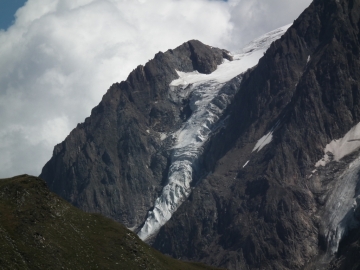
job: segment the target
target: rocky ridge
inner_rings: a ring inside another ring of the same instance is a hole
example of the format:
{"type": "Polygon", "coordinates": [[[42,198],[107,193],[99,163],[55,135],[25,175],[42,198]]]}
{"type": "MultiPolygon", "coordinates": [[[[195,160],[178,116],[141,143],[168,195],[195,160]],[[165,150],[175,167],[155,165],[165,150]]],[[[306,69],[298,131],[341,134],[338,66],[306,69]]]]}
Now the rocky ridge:
{"type": "MultiPolygon", "coordinates": [[[[359,4],[354,1],[317,1],[313,2],[294,23],[280,40],[274,42],[254,70],[245,74],[234,103],[229,108],[229,124],[213,138],[206,154],[208,170],[215,166],[211,174],[200,183],[197,189],[162,229],[155,240],[155,247],[176,257],[199,260],[233,269],[300,269],[307,265],[311,270],[326,266],[334,255],[333,246],[329,240],[325,224],[328,220],[326,216],[328,202],[341,203],[338,199],[342,189],[332,189],[336,185],[341,186],[346,178],[329,177],[329,172],[333,173],[336,162],[327,165],[326,169],[314,175],[315,165],[323,156],[326,145],[335,139],[341,138],[359,122],[359,61],[357,56],[359,52],[359,4]],[[256,143],[267,135],[273,138],[261,151],[253,151],[256,143]],[[333,253],[328,257],[327,252],[333,253]]],[[[354,189],[347,200],[353,202],[354,189]]],[[[345,172],[345,166],[339,175],[345,172]]],[[[356,184],[357,178],[351,181],[356,184]]]]}
{"type": "Polygon", "coordinates": [[[284,27],[273,31],[261,37],[253,42],[239,53],[233,56],[233,62],[226,61],[217,67],[215,71],[210,74],[203,74],[196,72],[184,73],[186,72],[178,72],[180,78],[170,83],[169,96],[172,101],[179,104],[183,103],[185,99],[189,100],[189,107],[191,114],[188,119],[184,122],[180,129],[172,133],[163,133],[164,138],[170,137],[175,142],[169,149],[171,152],[171,157],[168,178],[160,196],[155,201],[153,210],[150,211],[146,220],[139,233],[140,239],[147,240],[155,235],[158,231],[171,217],[182,203],[191,194],[191,186],[196,178],[196,174],[200,175],[206,173],[203,169],[202,161],[204,152],[209,141],[214,133],[227,124],[227,118],[223,116],[226,109],[232,102],[241,82],[243,73],[248,69],[256,65],[259,59],[274,40],[278,39],[286,30],[289,26],[284,27]]]}
{"type": "MultiPolygon", "coordinates": [[[[360,4],[352,0],[315,0],[301,15],[280,39],[272,43],[256,67],[241,75],[233,86],[233,96],[219,118],[227,120],[213,131],[201,150],[201,157],[192,177],[191,192],[187,194],[166,223],[152,240],[155,248],[174,257],[200,261],[230,269],[335,269],[347,266],[356,267],[357,241],[351,242],[346,236],[347,232],[358,240],[356,197],[358,193],[358,146],[351,146],[351,151],[340,160],[330,160],[334,153],[326,153],[327,145],[334,140],[342,138],[360,122],[359,90],[360,72],[359,50],[360,34],[360,4]],[[329,163],[318,166],[325,153],[329,163]]],[[[168,135],[177,131],[192,117],[191,96],[180,95],[180,99],[168,94],[171,83],[179,79],[179,71],[186,73],[195,71],[212,74],[225,59],[232,60],[226,51],[209,47],[197,41],[191,41],[173,50],[158,55],[144,67],[140,66],[122,83],[113,85],[89,118],[72,132],[63,143],[55,147],[53,158],[46,164],[41,175],[53,190],[74,204],[87,211],[97,211],[115,219],[134,229],[140,229],[171,174],[171,148],[176,142],[168,135]]]]}
{"type": "Polygon", "coordinates": [[[103,98],[99,105],[92,110],[91,116],[86,119],[84,123],[78,125],[63,142],[54,148],[53,158],[44,166],[40,177],[45,179],[52,190],[76,206],[88,212],[99,212],[124,224],[129,228],[137,229],[144,221],[148,210],[152,208],[156,198],[161,191],[168,174],[170,158],[170,152],[167,146],[170,142],[161,140],[161,133],[177,130],[188,116],[188,100],[181,103],[174,103],[168,97],[169,84],[178,77],[176,70],[187,72],[196,71],[207,74],[215,70],[217,66],[222,63],[224,58],[231,60],[231,56],[225,51],[205,45],[197,40],[187,42],[175,49],[164,53],[160,52],[144,66],[139,66],[128,76],[127,80],[120,83],[113,84],[103,98]]]}

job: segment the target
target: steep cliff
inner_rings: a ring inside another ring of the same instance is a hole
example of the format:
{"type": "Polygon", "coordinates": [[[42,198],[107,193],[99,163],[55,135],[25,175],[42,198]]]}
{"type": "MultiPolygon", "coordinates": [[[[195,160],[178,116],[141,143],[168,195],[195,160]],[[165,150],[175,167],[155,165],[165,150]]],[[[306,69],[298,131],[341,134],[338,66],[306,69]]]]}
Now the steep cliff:
{"type": "Polygon", "coordinates": [[[186,100],[178,105],[168,98],[168,89],[171,82],[179,77],[176,70],[187,72],[197,71],[205,74],[213,72],[225,57],[231,61],[231,57],[226,51],[209,47],[196,40],[192,40],[173,50],[158,54],[144,66],[138,66],[129,76],[126,81],[112,85],[98,106],[93,109],[90,117],[72,131],[65,141],[55,147],[52,159],[44,167],[40,177],[47,181],[49,188],[76,206],[88,212],[98,212],[121,222],[130,228],[135,228],[144,222],[147,212],[153,206],[155,199],[161,191],[164,181],[166,181],[169,164],[169,151],[166,146],[168,141],[162,142],[160,132],[176,131],[188,114],[188,108],[186,100]]]}
{"type": "Polygon", "coordinates": [[[358,203],[360,162],[358,158],[360,133],[357,126],[360,120],[360,3],[353,0],[315,0],[283,35],[286,28],[275,31],[256,40],[233,57],[226,51],[209,47],[197,41],[189,41],[176,49],[157,54],[155,59],[133,71],[125,82],[113,85],[89,117],[72,132],[63,143],[55,147],[53,157],[45,166],[41,175],[53,190],[77,206],[87,211],[100,212],[121,222],[139,232],[141,238],[151,242],[157,249],[174,257],[200,261],[230,269],[331,269],[349,264],[356,268],[353,259],[344,253],[347,248],[356,255],[356,244],[343,247],[348,232],[355,236],[359,224],[358,203]]]}
{"type": "MultiPolygon", "coordinates": [[[[359,112],[359,84],[360,80],[359,43],[360,7],[357,1],[314,1],[294,23],[280,40],[274,42],[254,70],[246,73],[233,103],[229,108],[230,123],[212,139],[206,154],[206,167],[213,173],[201,181],[190,197],[160,231],[154,243],[155,247],[176,257],[199,260],[233,269],[300,269],[310,261],[313,268],[328,263],[342,237],[348,229],[353,226],[352,217],[347,221],[343,219],[346,214],[352,215],[354,200],[358,193],[356,170],[349,171],[347,166],[353,162],[357,155],[341,160],[342,166],[335,160],[324,167],[315,165],[323,157],[325,148],[332,140],[341,138],[360,121],[359,112]],[[341,225],[348,222],[352,224],[341,225]]],[[[356,151],[359,145],[350,145],[351,152],[356,151]]]]}

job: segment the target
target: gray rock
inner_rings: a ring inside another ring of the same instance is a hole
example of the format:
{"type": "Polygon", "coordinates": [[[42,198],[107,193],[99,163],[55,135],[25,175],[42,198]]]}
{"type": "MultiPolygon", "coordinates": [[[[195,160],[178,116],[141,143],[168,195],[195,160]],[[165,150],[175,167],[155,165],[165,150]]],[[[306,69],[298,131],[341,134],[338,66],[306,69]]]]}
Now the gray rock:
{"type": "Polygon", "coordinates": [[[170,102],[168,98],[169,83],[178,77],[176,70],[187,72],[196,70],[202,73],[212,73],[222,61],[224,57],[231,59],[227,51],[209,47],[196,40],[191,40],[173,50],[164,53],[160,52],[144,66],[138,66],[128,77],[126,81],[113,84],[104,96],[99,105],[92,110],[90,117],[76,127],[65,140],[54,148],[53,157],[44,167],[40,176],[46,181],[51,190],[55,192],[76,206],[88,212],[98,212],[121,222],[130,228],[136,229],[144,221],[147,211],[151,208],[162,187],[167,175],[169,155],[166,142],[161,141],[159,132],[176,130],[182,123],[184,119],[183,105],[170,102]]]}
{"type": "Polygon", "coordinates": [[[317,182],[310,176],[315,164],[324,155],[323,150],[330,141],[341,137],[360,121],[360,93],[359,28],[360,4],[355,1],[334,1],[316,0],[300,16],[281,39],[274,42],[256,67],[245,75],[233,105],[228,110],[230,117],[227,127],[219,131],[217,136],[213,137],[205,155],[204,166],[212,174],[200,182],[188,201],[182,205],[172,218],[160,231],[154,243],[156,248],[175,257],[201,261],[231,269],[300,269],[318,258],[329,247],[323,241],[321,218],[317,213],[322,211],[321,196],[325,195],[323,205],[332,191],[324,182],[317,182]],[[252,152],[256,141],[272,130],[273,141],[259,152],[252,152]],[[242,168],[249,159],[248,166],[242,168]]]}
{"type": "MultiPolygon", "coordinates": [[[[191,194],[153,240],[153,246],[165,253],[177,258],[199,261],[229,269],[356,269],[360,248],[360,233],[355,228],[340,244],[336,257],[323,258],[329,248],[324,223],[330,198],[336,198],[337,190],[341,190],[341,175],[356,157],[356,153],[345,158],[340,165],[334,160],[313,176],[314,164],[322,158],[325,145],[334,139],[340,138],[360,120],[360,3],[352,0],[316,0],[300,16],[281,39],[274,42],[256,67],[246,72],[235,96],[235,100],[226,110],[227,124],[219,128],[205,147],[203,156],[199,161],[195,184],[191,194]],[[257,141],[271,131],[273,140],[260,151],[252,151],[257,141]]],[[[169,147],[172,138],[161,140],[159,132],[170,132],[178,129],[191,113],[191,106],[187,100],[173,102],[168,97],[169,83],[178,77],[175,70],[188,72],[196,70],[203,73],[211,73],[224,58],[232,60],[226,51],[204,45],[197,41],[190,41],[173,50],[158,54],[144,66],[140,66],[131,73],[126,81],[113,85],[98,106],[93,109],[91,116],[70,133],[64,142],[55,147],[53,157],[45,166],[41,175],[52,190],[82,209],[92,212],[100,212],[135,229],[141,225],[165,183],[169,166],[169,147]]],[[[353,174],[349,182],[354,183],[353,174]]]]}

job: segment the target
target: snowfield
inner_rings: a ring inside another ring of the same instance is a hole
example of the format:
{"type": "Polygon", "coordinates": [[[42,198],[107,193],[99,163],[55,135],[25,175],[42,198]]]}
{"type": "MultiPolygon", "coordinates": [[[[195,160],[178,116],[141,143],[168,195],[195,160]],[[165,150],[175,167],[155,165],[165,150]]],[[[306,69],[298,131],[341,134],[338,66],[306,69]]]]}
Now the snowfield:
{"type": "MultiPolygon", "coordinates": [[[[138,234],[141,239],[145,240],[157,233],[162,226],[170,219],[172,215],[187,198],[190,195],[194,169],[196,169],[198,161],[203,152],[205,142],[210,138],[212,134],[221,124],[221,118],[224,111],[231,102],[236,93],[237,89],[234,84],[239,84],[242,78],[240,75],[250,68],[255,66],[271,44],[272,42],[281,37],[290,26],[290,24],[266,34],[250,43],[240,51],[233,54],[233,61],[224,60],[222,64],[218,66],[217,70],[210,74],[202,74],[196,71],[188,73],[177,71],[179,78],[171,82],[169,86],[169,99],[176,103],[180,104],[185,100],[189,99],[192,115],[183,125],[179,130],[172,134],[162,135],[162,139],[171,135],[176,141],[172,148],[172,158],[168,178],[168,182],[164,187],[161,194],[156,200],[154,204],[154,209],[148,213],[147,219],[138,234]]],[[[264,142],[256,150],[260,150],[267,143],[271,142],[271,133],[264,142]]]]}
{"type": "Polygon", "coordinates": [[[324,150],[324,157],[315,164],[315,167],[324,166],[332,160],[338,161],[345,156],[359,149],[360,147],[360,123],[359,123],[351,129],[348,133],[346,133],[344,137],[336,140],[334,140],[327,144],[324,150]]]}

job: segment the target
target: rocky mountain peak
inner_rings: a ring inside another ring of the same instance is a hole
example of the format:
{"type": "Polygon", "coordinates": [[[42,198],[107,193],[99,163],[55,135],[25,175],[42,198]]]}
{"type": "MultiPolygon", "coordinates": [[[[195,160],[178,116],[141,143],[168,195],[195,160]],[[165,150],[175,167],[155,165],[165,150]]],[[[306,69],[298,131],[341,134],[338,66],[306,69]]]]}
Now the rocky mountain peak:
{"type": "Polygon", "coordinates": [[[147,211],[151,208],[163,185],[167,178],[167,172],[170,160],[170,151],[166,146],[168,142],[162,142],[160,132],[175,131],[181,126],[188,109],[187,101],[177,104],[168,98],[169,84],[174,80],[179,78],[178,71],[187,72],[211,73],[224,61],[224,57],[231,59],[230,55],[227,51],[207,46],[196,40],[191,40],[173,50],[169,50],[164,53],[160,52],[144,66],[139,66],[131,72],[126,81],[113,84],[103,98],[99,105],[92,110],[91,116],[86,119],[84,123],[78,125],[63,142],[55,147],[53,157],[43,169],[41,177],[46,180],[51,189],[75,205],[89,212],[100,212],[114,219],[122,222],[130,228],[135,228],[141,224],[145,218],[147,211]]]}
{"type": "Polygon", "coordinates": [[[86,121],[73,130],[64,142],[56,147],[52,158],[45,166],[41,175],[53,190],[77,206],[87,211],[100,212],[126,225],[161,251],[175,257],[196,260],[231,269],[339,269],[356,258],[344,256],[343,250],[357,252],[356,243],[347,249],[342,246],[348,234],[360,241],[359,234],[354,232],[359,224],[357,202],[360,166],[358,161],[357,126],[360,120],[360,62],[358,58],[360,37],[360,4],[352,0],[315,0],[292,25],[264,35],[236,54],[208,46],[194,40],[185,43],[173,50],[158,54],[144,66],[140,66],[131,73],[126,81],[113,85],[86,121]],[[345,152],[345,156],[337,155],[338,151],[345,152]]]}

